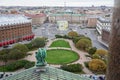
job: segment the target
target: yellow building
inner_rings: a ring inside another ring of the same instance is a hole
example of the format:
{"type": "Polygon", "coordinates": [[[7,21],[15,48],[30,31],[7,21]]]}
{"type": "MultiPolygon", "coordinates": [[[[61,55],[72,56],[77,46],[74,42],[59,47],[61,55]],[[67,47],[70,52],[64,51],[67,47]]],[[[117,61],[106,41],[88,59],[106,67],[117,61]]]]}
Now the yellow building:
{"type": "Polygon", "coordinates": [[[60,31],[61,30],[67,30],[68,26],[68,21],[57,21],[57,23],[60,31]]]}

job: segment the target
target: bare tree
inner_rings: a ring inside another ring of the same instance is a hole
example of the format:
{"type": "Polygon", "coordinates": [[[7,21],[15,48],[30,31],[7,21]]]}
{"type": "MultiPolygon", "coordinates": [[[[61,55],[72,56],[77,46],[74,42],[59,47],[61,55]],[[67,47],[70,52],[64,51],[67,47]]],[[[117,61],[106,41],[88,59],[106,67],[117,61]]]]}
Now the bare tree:
{"type": "Polygon", "coordinates": [[[113,11],[114,9],[112,20],[112,28],[110,38],[109,51],[108,66],[106,78],[106,80],[120,80],[120,0],[114,0],[114,6],[113,11]]]}

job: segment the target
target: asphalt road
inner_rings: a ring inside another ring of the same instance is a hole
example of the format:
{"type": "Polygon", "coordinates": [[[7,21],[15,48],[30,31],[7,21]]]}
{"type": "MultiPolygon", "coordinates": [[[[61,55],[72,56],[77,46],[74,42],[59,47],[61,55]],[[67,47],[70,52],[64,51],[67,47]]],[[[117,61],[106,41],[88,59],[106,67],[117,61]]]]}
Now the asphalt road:
{"type": "Polygon", "coordinates": [[[94,30],[89,30],[90,32],[90,34],[88,34],[88,38],[89,36],[92,40],[93,46],[94,46],[99,49],[109,49],[107,47],[102,44],[98,41],[98,37],[96,33],[96,32],[95,28],[94,30]]]}
{"type": "Polygon", "coordinates": [[[91,38],[93,46],[94,47],[98,48],[99,49],[107,49],[105,50],[109,49],[98,41],[98,34],[96,33],[96,29],[92,29],[86,28],[82,29],[79,27],[78,26],[77,31],[79,34],[82,34],[91,38]]]}
{"type": "Polygon", "coordinates": [[[55,38],[56,33],[57,34],[66,34],[70,31],[72,30],[76,31],[80,34],[82,34],[91,38],[93,45],[93,47],[95,47],[99,49],[107,49],[107,47],[106,47],[99,42],[98,43],[96,31],[95,29],[84,28],[80,28],[78,25],[69,25],[69,29],[65,31],[62,31],[58,30],[57,25],[55,24],[47,23],[42,25],[38,27],[36,28],[38,29],[33,29],[33,33],[37,36],[35,37],[40,37],[45,36],[43,37],[48,37],[48,39],[52,39],[55,38]]]}

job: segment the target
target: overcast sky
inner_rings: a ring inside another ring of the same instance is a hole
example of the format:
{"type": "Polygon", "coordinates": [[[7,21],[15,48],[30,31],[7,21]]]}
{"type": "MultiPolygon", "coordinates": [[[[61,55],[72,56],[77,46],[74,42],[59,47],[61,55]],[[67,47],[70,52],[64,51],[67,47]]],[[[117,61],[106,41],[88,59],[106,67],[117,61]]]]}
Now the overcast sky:
{"type": "Polygon", "coordinates": [[[66,3],[66,6],[89,6],[93,5],[98,6],[104,5],[109,6],[113,6],[113,1],[115,0],[0,0],[0,6],[64,6],[66,3]]]}

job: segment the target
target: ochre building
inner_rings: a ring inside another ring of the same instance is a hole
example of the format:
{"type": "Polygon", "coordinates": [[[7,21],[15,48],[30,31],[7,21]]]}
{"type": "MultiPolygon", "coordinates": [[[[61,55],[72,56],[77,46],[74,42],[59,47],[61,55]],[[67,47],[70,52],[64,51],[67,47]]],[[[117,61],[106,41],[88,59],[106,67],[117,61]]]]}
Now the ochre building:
{"type": "Polygon", "coordinates": [[[32,25],[40,25],[44,23],[46,21],[47,17],[46,15],[42,13],[38,14],[30,14],[26,13],[25,16],[30,17],[32,20],[32,25]]]}

